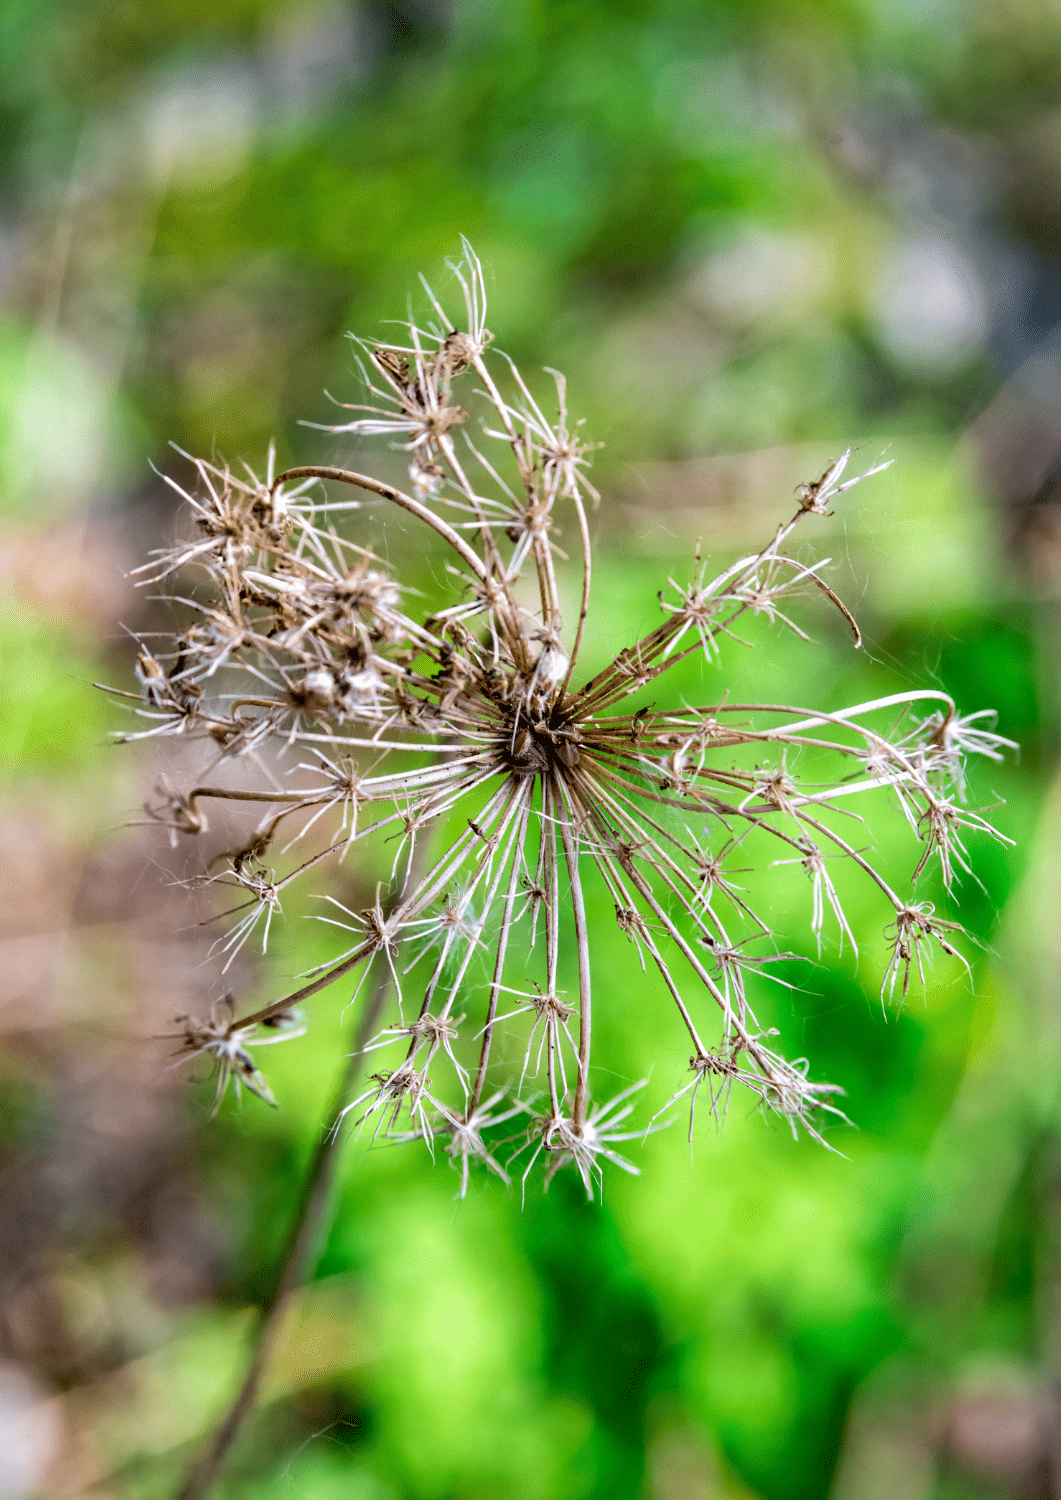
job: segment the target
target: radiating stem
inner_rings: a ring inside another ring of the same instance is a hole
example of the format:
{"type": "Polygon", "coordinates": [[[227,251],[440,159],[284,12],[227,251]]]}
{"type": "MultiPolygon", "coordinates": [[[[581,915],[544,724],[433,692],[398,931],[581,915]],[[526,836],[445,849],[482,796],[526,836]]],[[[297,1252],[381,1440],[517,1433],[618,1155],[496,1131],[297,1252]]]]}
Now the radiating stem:
{"type": "Polygon", "coordinates": [[[588,1103],[588,1075],[592,1025],[591,980],[588,931],[581,882],[578,869],[577,840],[572,837],[571,824],[566,816],[561,816],[559,821],[570,885],[579,972],[580,1014],[578,1075],[573,1113],[573,1120],[576,1126],[584,1126],[588,1103]]]}
{"type": "Polygon", "coordinates": [[[581,538],[583,555],[583,581],[579,616],[567,670],[561,689],[561,699],[566,695],[581,647],[588,611],[592,577],[592,553],[588,525],[584,507],[580,499],[575,495],[574,500],[581,538]]]}
{"type": "Polygon", "coordinates": [[[528,789],[514,848],[508,889],[504,903],[504,912],[496,950],[494,966],[488,1001],[486,1024],[484,1028],[478,1068],[465,1116],[470,1119],[480,1103],[485,1082],[495,1019],[502,981],[508,941],[513,919],[512,909],[517,895],[520,862],[519,852],[524,842],[530,814],[530,792],[528,789]]]}

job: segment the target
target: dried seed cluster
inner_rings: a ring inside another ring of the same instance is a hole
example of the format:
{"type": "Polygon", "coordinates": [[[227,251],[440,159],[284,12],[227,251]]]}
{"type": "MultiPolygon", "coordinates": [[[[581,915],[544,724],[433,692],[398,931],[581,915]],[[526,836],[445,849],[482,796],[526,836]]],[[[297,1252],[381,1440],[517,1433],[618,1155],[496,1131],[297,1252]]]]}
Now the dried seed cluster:
{"type": "Polygon", "coordinates": [[[395,1017],[371,1045],[393,1055],[349,1110],[375,1130],[444,1144],[466,1182],[473,1159],[497,1173],[573,1163],[590,1192],[605,1160],[634,1171],[617,1147],[632,1136],[630,1090],[601,1105],[591,1099],[593,939],[583,892],[587,876],[602,881],[643,968],[657,971],[689,1036],[691,1074],[672,1099],[695,1098],[704,1082],[717,1110],[736,1081],[816,1139],[838,1091],[780,1055],[748,1005],[746,975],[776,954],[769,929],[734,882],[732,857],[764,839],[811,880],[811,929],[819,944],[827,916],[855,943],[825,860],[841,856],[877,887],[892,913],[885,990],[905,992],[932,941],[954,955],[954,925],[890,886],[849,834],[856,800],[891,794],[923,848],[913,879],[937,858],[946,884],[967,864],[962,832],[989,826],[963,806],[965,755],[999,758],[1005,745],[985,712],[962,718],[942,691],[904,692],[827,714],[799,706],[717,702],[672,709],[634,703],[691,655],[713,660],[742,617],[761,614],[802,634],[784,610],[795,593],[822,592],[858,628],[819,572],[782,551],[793,530],[848,490],[847,453],[800,491],[796,512],[765,547],[713,576],[698,555],[691,581],[661,596],[662,621],[588,682],[575,679],[591,593],[589,448],[567,416],[565,380],[555,372],[557,416],[547,417],[510,360],[489,351],[482,269],[469,247],[455,271],[467,313],[459,329],[427,289],[433,321],[408,324],[406,343],[360,343],[367,399],[331,432],[387,436],[410,455],[408,492],[368,475],[317,466],[243,477],[202,459],[187,503],[195,533],[140,570],[149,584],[181,577],[190,624],[161,643],[141,641],[135,711],[151,723],[136,735],[200,736],[217,747],[213,772],[187,792],[162,784],[147,811],[178,841],[204,832],[211,802],[224,798],[262,816],[245,843],[202,877],[240,893],[217,954],[225,970],[253,933],[267,939],[286,887],[325,859],[341,860],[361,841],[384,832],[397,842],[389,889],[361,911],[328,897],[339,951],[296,992],[239,1017],[232,1008],[181,1022],[182,1056],[205,1056],[219,1064],[219,1099],[229,1078],[271,1098],[248,1046],[288,1035],[301,1023],[294,1007],[343,977],[385,964],[393,977],[395,1017]],[[379,556],[336,530],[340,515],[368,502],[336,499],[328,481],[402,510],[449,550],[455,603],[425,618],[379,556]],[[555,567],[557,512],[574,521],[582,548],[582,604],[566,632],[555,567]],[[318,846],[284,873],[281,830],[318,846]],[[509,1025],[526,1037],[499,1065],[491,1053],[509,1025]],[[561,962],[572,955],[578,996],[561,992],[561,962]],[[536,607],[515,586],[524,572],[536,580],[536,607]],[[478,405],[486,414],[472,438],[468,413],[478,405]]]}

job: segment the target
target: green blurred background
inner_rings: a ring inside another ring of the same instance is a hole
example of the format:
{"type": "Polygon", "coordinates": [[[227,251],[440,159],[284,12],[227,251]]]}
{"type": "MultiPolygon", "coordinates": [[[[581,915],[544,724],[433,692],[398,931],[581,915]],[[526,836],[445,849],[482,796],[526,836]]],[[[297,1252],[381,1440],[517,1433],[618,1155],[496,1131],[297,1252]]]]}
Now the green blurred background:
{"type": "MultiPolygon", "coordinates": [[[[526,1196],[481,1179],[458,1206],[454,1174],[416,1150],[346,1145],[334,1222],[311,1285],[299,1296],[276,1370],[219,1493],[263,1500],[961,1500],[1061,1496],[1061,787],[1056,783],[1061,517],[1061,13],[1052,0],[818,0],[801,4],[675,0],[0,0],[0,1112],[0,1496],[164,1496],[234,1385],[253,1305],[267,1293],[304,1164],[350,1033],[336,995],[307,1036],[269,1056],[279,1111],[248,1101],[208,1119],[211,1091],[171,1072],[157,1034],[217,990],[204,933],[174,879],[192,868],[135,822],[152,777],[181,757],[107,746],[121,720],[90,682],[132,675],[126,627],[152,629],[158,610],[125,575],[173,526],[171,498],[150,465],[182,472],[168,444],[259,465],[273,436],[282,460],[335,457],[334,441],[299,427],[354,390],[347,329],[370,334],[402,312],[420,270],[444,293],[462,232],[484,258],[497,340],[529,371],[559,365],[598,453],[596,651],[655,618],[655,589],[687,571],[696,537],[723,556],[767,537],[803,481],[853,441],[859,462],[897,461],[846,499],[815,541],[867,635],[862,654],[818,611],[807,614],[815,649],[760,631],[761,651],[727,658],[724,680],[823,707],[928,683],[953,691],[964,711],[990,705],[1021,753],[972,784],[1015,847],[973,842],[977,874],[953,903],[924,890],[975,936],[974,983],[949,959],[885,1016],[877,993],[888,955],[872,903],[851,907],[862,957],[803,944],[798,992],[759,996],[789,1051],[847,1090],[853,1129],[830,1134],[844,1157],[792,1139],[737,1099],[721,1132],[703,1116],[691,1163],[680,1125],[635,1148],[640,1178],[612,1173],[592,1206],[569,1173],[526,1196]]],[[[667,1097],[687,1062],[606,911],[597,952],[603,1071],[667,1097]]],[[[264,994],[319,953],[319,931],[293,917],[267,963],[244,964],[240,992],[264,994]]],[[[778,927],[805,933],[809,886],[790,884],[772,902],[778,927]]],[[[911,847],[881,825],[886,867],[910,871],[911,847]]]]}

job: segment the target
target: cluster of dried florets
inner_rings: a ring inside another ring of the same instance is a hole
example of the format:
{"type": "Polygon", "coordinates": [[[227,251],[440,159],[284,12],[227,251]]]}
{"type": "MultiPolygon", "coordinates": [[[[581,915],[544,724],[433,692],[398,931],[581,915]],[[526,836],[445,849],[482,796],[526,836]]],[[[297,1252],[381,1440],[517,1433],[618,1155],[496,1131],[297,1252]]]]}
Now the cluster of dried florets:
{"type": "Polygon", "coordinates": [[[695,653],[712,661],[740,618],[757,613],[799,630],[782,609],[793,594],[820,591],[858,628],[818,571],[781,551],[793,529],[849,489],[846,454],[800,491],[796,512],[764,549],[712,576],[697,556],[692,581],[662,598],[662,622],[587,682],[573,682],[590,602],[587,447],[567,417],[564,378],[555,374],[557,417],[548,418],[510,361],[490,355],[481,268],[469,249],[455,273],[464,293],[467,325],[458,330],[428,290],[435,323],[407,325],[407,343],[363,343],[368,401],[333,432],[390,436],[410,453],[411,492],[348,470],[305,466],[261,479],[196,459],[197,489],[185,496],[196,536],[153,557],[145,582],[198,573],[206,582],[184,598],[191,622],[161,646],[141,644],[137,712],[152,723],[142,735],[200,736],[216,745],[215,769],[189,792],[163,785],[148,810],[176,841],[205,831],[210,802],[219,798],[265,815],[205,879],[239,893],[217,955],[225,969],[255,932],[265,941],[288,884],[378,833],[396,838],[389,887],[364,911],[330,900],[343,947],[296,992],[239,1017],[231,1009],[182,1024],[183,1053],[216,1061],[221,1078],[271,1098],[248,1046],[288,1035],[300,1023],[293,1007],[346,976],[383,964],[393,978],[395,1016],[371,1044],[395,1055],[349,1109],[375,1130],[444,1144],[466,1181],[472,1159],[505,1177],[500,1141],[522,1163],[574,1164],[589,1191],[605,1159],[633,1171],[616,1146],[631,1137],[629,1091],[601,1106],[591,1101],[592,945],[583,882],[601,880],[644,969],[656,969],[689,1036],[691,1077],[674,1095],[696,1097],[704,1081],[716,1110],[737,1081],[781,1117],[817,1137],[837,1091],[779,1055],[749,1006],[745,976],[777,951],[726,861],[749,840],[774,841],[779,864],[801,865],[811,883],[811,929],[819,945],[827,915],[854,941],[825,859],[841,855],[877,887],[891,911],[886,990],[905,990],[932,940],[953,955],[953,925],[894,889],[835,825],[856,798],[892,796],[923,846],[914,878],[936,857],[946,884],[967,864],[962,831],[989,825],[962,806],[966,753],[997,759],[1005,744],[979,713],[963,719],[943,692],[901,693],[834,712],[724,701],[666,708],[642,701],[663,675],[695,653]],[[351,486],[412,516],[450,556],[456,602],[423,619],[379,556],[335,530],[335,516],[361,503],[329,498],[326,483],[351,486]],[[555,569],[554,517],[560,508],[576,521],[583,555],[581,603],[567,647],[555,569]],[[460,383],[488,415],[473,441],[453,391],[460,383]],[[312,833],[316,850],[280,873],[285,851],[312,833]],[[222,771],[237,765],[259,769],[257,788],[248,790],[222,771]],[[523,1037],[499,1064],[491,1052],[510,1025],[523,1037]],[[534,609],[515,585],[526,570],[537,580],[534,609]],[[570,959],[578,997],[559,989],[570,959]],[[272,768],[287,757],[285,784],[272,768]]]}

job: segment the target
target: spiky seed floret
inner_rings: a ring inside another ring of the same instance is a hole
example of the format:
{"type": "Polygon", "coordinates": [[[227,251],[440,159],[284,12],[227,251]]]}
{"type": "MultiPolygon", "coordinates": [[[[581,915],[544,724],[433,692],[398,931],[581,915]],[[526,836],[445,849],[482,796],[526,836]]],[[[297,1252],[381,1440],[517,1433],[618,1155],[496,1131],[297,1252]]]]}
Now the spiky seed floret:
{"type": "Polygon", "coordinates": [[[1008,744],[979,712],[963,718],[943,691],[904,692],[835,711],[723,701],[673,708],[630,702],[693,654],[712,662],[743,620],[758,615],[807,637],[785,611],[795,594],[820,593],[840,610],[859,641],[857,626],[820,571],[782,550],[797,524],[822,513],[861,476],[845,479],[848,452],[800,490],[795,512],[764,548],[712,576],[698,552],[691,580],[661,597],[662,622],[588,681],[575,685],[591,590],[589,451],[567,411],[566,382],[555,372],[557,418],[549,419],[510,360],[491,355],[482,269],[468,246],[455,274],[465,296],[466,326],[458,329],[429,290],[433,321],[407,324],[407,344],[365,343],[367,401],[331,430],[396,437],[411,455],[412,494],[364,473],[312,465],[259,477],[195,459],[196,487],[183,491],[196,532],[144,565],[142,582],[205,577],[206,588],[183,600],[194,620],[165,644],[141,645],[136,709],[147,727],[126,737],[197,735],[214,747],[214,766],[188,792],[163,785],[146,811],[176,840],[205,831],[210,800],[224,799],[264,813],[251,837],[204,876],[245,892],[233,930],[216,945],[227,966],[259,926],[266,937],[284,886],[376,834],[396,840],[389,895],[360,913],[329,896],[343,948],[296,992],[248,1014],[182,1022],[183,1055],[212,1057],[228,1077],[270,1098],[246,1045],[254,1037],[272,1041],[293,1006],[372,963],[390,966],[399,1014],[372,1045],[406,1049],[349,1108],[374,1130],[446,1141],[465,1188],[470,1161],[506,1175],[483,1136],[523,1112],[529,1120],[514,1155],[576,1168],[591,1193],[605,1160],[624,1167],[628,1091],[604,1105],[591,1101],[592,943],[582,882],[594,870],[643,969],[656,970],[692,1043],[691,1076],[671,1099],[695,1098],[706,1080],[716,1111],[738,1082],[789,1123],[819,1138],[837,1091],[779,1055],[750,1007],[745,975],[779,953],[747,951],[770,937],[730,862],[754,836],[775,842],[782,864],[799,864],[812,881],[810,931],[819,947],[827,916],[854,943],[827,861],[852,863],[875,886],[892,915],[885,989],[905,991],[931,940],[953,954],[954,925],[896,890],[835,825],[856,799],[891,793],[923,850],[913,878],[935,857],[947,886],[968,865],[962,831],[990,826],[964,807],[966,755],[998,757],[1008,744]],[[402,509],[450,552],[456,602],[425,618],[380,557],[336,530],[342,514],[374,501],[402,509]],[[572,514],[583,553],[578,618],[564,622],[556,577],[556,514],[572,514]],[[217,772],[237,758],[253,768],[264,749],[294,762],[283,788],[263,773],[259,790],[231,788],[217,772]],[[264,862],[283,828],[297,838],[330,823],[330,840],[280,876],[264,862]],[[520,1070],[492,1060],[497,1036],[524,1016],[532,1019],[520,1070]],[[577,1003],[559,999],[560,948],[569,942],[577,962],[577,1003]],[[537,1083],[535,1108],[487,1086],[496,1074],[517,1094],[537,1083]],[[529,568],[538,588],[533,611],[515,585],[529,568]],[[433,837],[437,856],[424,874],[412,858],[433,837]],[[322,481],[358,489],[362,500],[336,499],[322,481]],[[478,404],[488,416],[473,440],[468,419],[478,404]],[[814,756],[816,781],[801,779],[800,756],[814,756]],[[539,976],[527,990],[526,965],[537,955],[539,976]],[[448,1071],[449,1091],[427,1074],[448,1071]]]}

